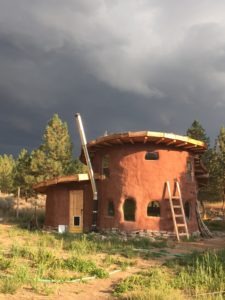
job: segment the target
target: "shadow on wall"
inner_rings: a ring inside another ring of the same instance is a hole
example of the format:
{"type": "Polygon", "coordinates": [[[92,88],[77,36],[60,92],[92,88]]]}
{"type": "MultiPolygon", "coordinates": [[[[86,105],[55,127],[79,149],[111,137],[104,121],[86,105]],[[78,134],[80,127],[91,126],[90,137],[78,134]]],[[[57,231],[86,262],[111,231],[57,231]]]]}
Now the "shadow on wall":
{"type": "MultiPolygon", "coordinates": [[[[174,178],[174,180],[170,181],[171,196],[175,195],[174,194],[175,186],[175,181],[177,180],[180,186],[181,194],[182,199],[184,208],[185,215],[188,227],[190,231],[197,231],[198,229],[196,214],[197,187],[196,182],[193,171],[189,172],[187,168],[187,171],[180,174],[179,178],[174,178]]],[[[173,231],[174,229],[171,210],[169,201],[169,197],[167,189],[165,189],[165,183],[162,188],[162,197],[160,203],[160,224],[159,228],[163,231],[166,227],[168,231],[173,231]]],[[[177,222],[181,221],[183,224],[182,220],[177,219],[177,222]]],[[[173,204],[179,204],[178,200],[174,200],[178,202],[173,204]]],[[[176,190],[176,197],[178,194],[176,190]]]]}

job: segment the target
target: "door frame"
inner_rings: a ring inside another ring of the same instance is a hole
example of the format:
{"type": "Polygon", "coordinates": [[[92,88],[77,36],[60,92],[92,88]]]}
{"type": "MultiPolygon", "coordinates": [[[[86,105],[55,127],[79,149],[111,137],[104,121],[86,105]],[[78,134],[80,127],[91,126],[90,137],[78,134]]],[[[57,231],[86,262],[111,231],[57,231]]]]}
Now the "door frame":
{"type": "Polygon", "coordinates": [[[83,231],[83,202],[84,204],[83,190],[70,190],[69,193],[69,232],[82,233],[83,231]],[[77,225],[74,224],[77,223],[77,225]]]}

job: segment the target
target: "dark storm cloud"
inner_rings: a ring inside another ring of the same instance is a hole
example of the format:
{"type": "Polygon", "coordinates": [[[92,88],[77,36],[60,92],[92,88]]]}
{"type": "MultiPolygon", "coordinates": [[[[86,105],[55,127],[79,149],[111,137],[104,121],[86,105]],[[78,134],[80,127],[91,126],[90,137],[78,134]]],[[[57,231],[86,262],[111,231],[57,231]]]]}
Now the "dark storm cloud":
{"type": "Polygon", "coordinates": [[[210,135],[214,138],[224,121],[225,94],[225,3],[221,1],[194,1],[126,0],[122,1],[100,0],[30,1],[0,0],[0,101],[1,105],[0,116],[0,153],[8,152],[17,153],[23,146],[30,150],[40,144],[42,134],[47,122],[55,111],[68,122],[71,134],[77,148],[79,144],[74,122],[74,113],[80,112],[84,120],[88,138],[94,138],[106,131],[111,132],[130,130],[151,130],[184,133],[195,118],[199,119],[210,135]]]}

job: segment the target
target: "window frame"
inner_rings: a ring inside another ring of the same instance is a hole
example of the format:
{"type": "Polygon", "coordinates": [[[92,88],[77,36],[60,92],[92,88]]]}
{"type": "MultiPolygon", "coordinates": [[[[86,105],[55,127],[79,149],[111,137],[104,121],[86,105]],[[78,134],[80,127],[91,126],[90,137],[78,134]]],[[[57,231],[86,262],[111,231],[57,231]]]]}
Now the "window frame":
{"type": "Polygon", "coordinates": [[[147,217],[160,218],[161,216],[161,210],[160,201],[156,200],[153,200],[149,201],[149,202],[147,206],[147,217]],[[158,215],[150,215],[149,210],[152,206],[149,204],[153,204],[156,203],[158,204],[158,207],[155,207],[160,211],[156,214],[158,215]]]}
{"type": "Polygon", "coordinates": [[[186,221],[190,221],[191,219],[191,204],[189,200],[186,200],[183,206],[184,206],[184,212],[186,220],[186,221]],[[189,205],[188,210],[189,208],[189,216],[187,216],[186,211],[186,207],[187,203],[189,205]]]}
{"type": "Polygon", "coordinates": [[[125,222],[135,222],[136,220],[136,211],[137,207],[135,198],[131,197],[127,197],[126,199],[125,197],[125,201],[124,199],[122,210],[123,208],[123,218],[125,222]],[[126,207],[128,202],[132,203],[133,207],[132,206],[127,208],[126,207]],[[125,211],[125,209],[128,210],[126,209],[131,210],[129,209],[133,210],[131,214],[130,213],[130,212],[125,211]],[[133,218],[128,217],[128,218],[126,217],[130,214],[132,217],[133,218]]]}
{"type": "Polygon", "coordinates": [[[194,163],[192,159],[190,158],[188,158],[186,164],[186,176],[187,180],[192,182],[193,180],[194,182],[194,163]]]}
{"type": "Polygon", "coordinates": [[[155,161],[159,160],[159,152],[157,151],[146,151],[145,156],[144,160],[145,159],[147,161],[155,161]]]}
{"type": "Polygon", "coordinates": [[[110,176],[110,158],[109,154],[105,154],[102,158],[102,162],[101,169],[102,175],[103,175],[107,178],[111,177],[110,176]]]}
{"type": "Polygon", "coordinates": [[[115,205],[113,200],[109,200],[107,206],[107,217],[111,217],[111,218],[115,217],[115,205]],[[113,210],[112,208],[113,214],[110,214],[110,204],[112,204],[113,210]]]}

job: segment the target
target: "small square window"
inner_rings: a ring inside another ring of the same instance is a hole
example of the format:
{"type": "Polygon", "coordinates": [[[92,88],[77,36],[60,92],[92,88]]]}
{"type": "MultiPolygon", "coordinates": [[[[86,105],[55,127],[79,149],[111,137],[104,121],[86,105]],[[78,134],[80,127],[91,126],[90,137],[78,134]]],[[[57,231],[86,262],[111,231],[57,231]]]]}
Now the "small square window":
{"type": "Polygon", "coordinates": [[[74,226],[80,226],[80,216],[74,216],[74,226]]]}
{"type": "Polygon", "coordinates": [[[159,158],[159,153],[157,152],[146,152],[145,156],[145,160],[158,160],[159,158]]]}

